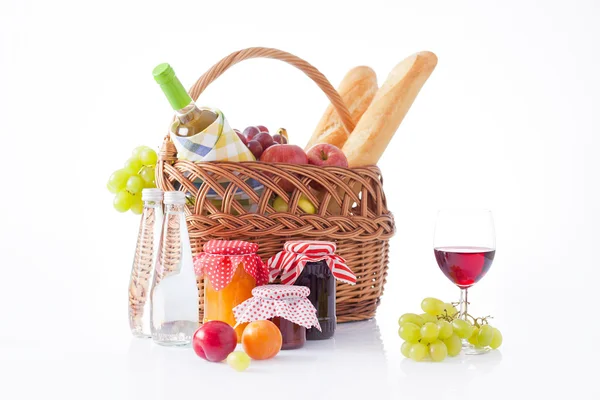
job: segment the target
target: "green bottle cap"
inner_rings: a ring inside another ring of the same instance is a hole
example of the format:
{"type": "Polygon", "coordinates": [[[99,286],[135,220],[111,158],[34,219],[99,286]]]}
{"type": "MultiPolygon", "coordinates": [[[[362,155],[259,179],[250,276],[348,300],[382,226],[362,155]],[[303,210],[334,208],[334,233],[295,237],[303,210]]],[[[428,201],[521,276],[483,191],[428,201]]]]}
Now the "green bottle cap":
{"type": "Polygon", "coordinates": [[[179,110],[192,103],[192,99],[188,94],[185,89],[176,76],[171,66],[165,62],[155,67],[153,71],[153,75],[155,80],[160,86],[174,110],[179,110]]]}

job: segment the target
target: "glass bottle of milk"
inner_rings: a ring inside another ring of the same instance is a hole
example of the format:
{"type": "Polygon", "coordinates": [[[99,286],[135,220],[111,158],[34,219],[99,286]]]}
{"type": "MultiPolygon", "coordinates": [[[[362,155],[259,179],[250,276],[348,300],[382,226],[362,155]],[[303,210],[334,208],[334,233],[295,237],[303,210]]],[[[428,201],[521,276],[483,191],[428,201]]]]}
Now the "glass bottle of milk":
{"type": "Polygon", "coordinates": [[[199,295],[193,263],[190,242],[184,213],[185,201],[185,196],[183,192],[172,191],[164,193],[165,213],[161,237],[161,244],[155,269],[154,279],[151,291],[151,328],[153,340],[158,344],[168,346],[187,346],[191,344],[193,334],[199,325],[199,315],[198,311],[199,295]]]}

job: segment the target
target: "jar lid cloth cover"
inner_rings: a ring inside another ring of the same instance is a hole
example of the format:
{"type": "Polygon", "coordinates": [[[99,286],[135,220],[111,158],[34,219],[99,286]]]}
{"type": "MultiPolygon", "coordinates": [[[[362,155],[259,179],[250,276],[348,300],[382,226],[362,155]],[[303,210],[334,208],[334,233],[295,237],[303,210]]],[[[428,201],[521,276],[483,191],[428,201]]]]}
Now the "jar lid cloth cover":
{"type": "Polygon", "coordinates": [[[338,280],[353,285],[356,283],[356,277],[348,266],[343,258],[335,254],[336,246],[335,242],[321,241],[289,241],[285,243],[284,250],[278,253],[269,259],[267,263],[269,270],[269,276],[271,283],[280,275],[281,283],[287,285],[293,285],[304,269],[306,263],[311,262],[325,261],[332,272],[333,276],[338,280]]]}
{"type": "Polygon", "coordinates": [[[205,276],[210,282],[213,288],[218,291],[228,286],[231,282],[239,264],[242,264],[246,272],[254,278],[257,286],[263,285],[268,283],[268,270],[257,253],[258,249],[258,244],[242,241],[210,240],[204,244],[203,252],[194,257],[194,267],[197,276],[205,276]]]}
{"type": "Polygon", "coordinates": [[[236,306],[233,311],[237,323],[251,322],[259,320],[267,320],[276,317],[283,318],[293,323],[309,329],[314,326],[321,332],[321,328],[317,316],[317,311],[311,302],[307,297],[310,293],[309,288],[302,286],[278,285],[266,285],[264,286],[258,286],[252,290],[253,297],[236,306]]]}

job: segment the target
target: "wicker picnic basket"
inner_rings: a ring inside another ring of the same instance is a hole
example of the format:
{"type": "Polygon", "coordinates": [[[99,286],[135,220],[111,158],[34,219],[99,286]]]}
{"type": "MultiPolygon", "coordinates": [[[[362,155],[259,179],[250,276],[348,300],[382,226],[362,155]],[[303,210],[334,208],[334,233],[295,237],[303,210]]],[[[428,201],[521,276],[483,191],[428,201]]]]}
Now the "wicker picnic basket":
{"type": "MultiPolygon", "coordinates": [[[[287,240],[334,240],[337,244],[337,254],[345,258],[357,277],[357,284],[353,286],[341,283],[337,287],[337,322],[359,321],[374,317],[385,284],[388,265],[389,241],[395,230],[393,218],[387,207],[380,170],[375,166],[355,168],[323,167],[305,165],[256,162],[193,162],[177,160],[175,147],[167,134],[161,148],[157,169],[157,186],[163,190],[184,190],[191,201],[186,207],[187,220],[193,255],[200,253],[205,242],[212,239],[245,240],[259,244],[259,255],[265,260],[281,250],[287,240]],[[316,206],[317,212],[313,214],[304,213],[298,206],[300,195],[304,195],[316,206]],[[288,212],[278,212],[270,205],[276,194],[288,201],[288,212]],[[256,206],[251,213],[238,201],[240,191],[256,206]],[[288,180],[296,189],[288,194],[276,184],[282,179],[288,180]],[[248,180],[259,182],[264,188],[259,192],[249,185],[248,180]],[[316,191],[309,188],[310,182],[318,182],[323,189],[316,191]],[[217,194],[220,201],[214,203],[214,196],[208,199],[207,193],[217,194]]],[[[301,70],[323,90],[335,108],[348,132],[353,130],[354,124],[347,109],[338,93],[317,69],[305,61],[289,53],[274,49],[257,47],[234,52],[210,68],[188,91],[195,101],[206,87],[230,67],[243,60],[260,57],[281,60],[301,70]]],[[[199,313],[203,316],[203,296],[200,296],[199,313]]],[[[203,294],[203,281],[198,279],[199,290],[203,294]]]]}

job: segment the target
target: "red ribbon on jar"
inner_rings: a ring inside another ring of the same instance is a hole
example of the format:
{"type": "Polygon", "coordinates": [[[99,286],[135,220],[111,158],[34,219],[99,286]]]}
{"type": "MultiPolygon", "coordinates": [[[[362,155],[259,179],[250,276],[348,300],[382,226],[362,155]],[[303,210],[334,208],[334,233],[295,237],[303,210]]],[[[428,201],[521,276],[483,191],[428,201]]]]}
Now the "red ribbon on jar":
{"type": "Polygon", "coordinates": [[[335,242],[319,241],[289,241],[285,243],[284,250],[269,259],[267,263],[269,270],[269,277],[271,282],[275,280],[280,274],[282,284],[288,285],[292,285],[300,275],[304,268],[307,262],[312,262],[325,261],[336,279],[352,285],[356,284],[356,277],[348,266],[343,258],[335,254],[336,246],[335,242]]]}
{"type": "Polygon", "coordinates": [[[268,271],[262,260],[257,254],[258,248],[258,244],[242,241],[210,240],[203,247],[204,251],[194,258],[194,267],[197,276],[205,276],[210,282],[213,288],[218,291],[228,286],[231,282],[238,266],[241,263],[248,274],[254,277],[257,286],[264,285],[268,282],[269,278],[268,271]]]}

